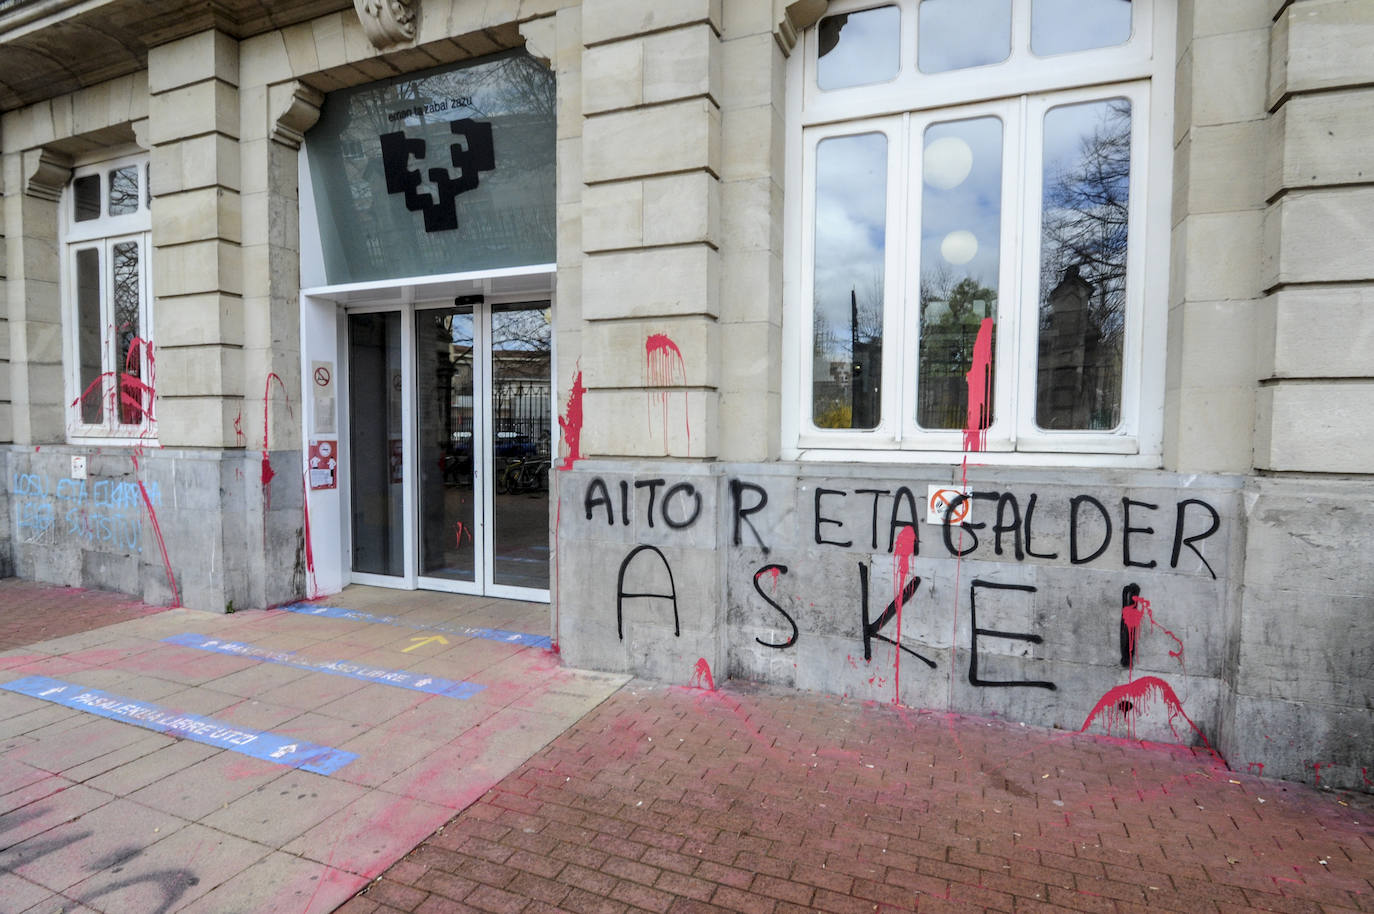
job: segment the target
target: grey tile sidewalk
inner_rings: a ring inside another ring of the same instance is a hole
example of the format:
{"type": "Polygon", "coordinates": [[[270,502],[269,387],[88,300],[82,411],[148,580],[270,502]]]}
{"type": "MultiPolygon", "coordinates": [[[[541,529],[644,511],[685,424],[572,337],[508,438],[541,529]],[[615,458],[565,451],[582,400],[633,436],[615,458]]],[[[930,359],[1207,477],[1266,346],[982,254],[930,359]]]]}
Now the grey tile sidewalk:
{"type": "Polygon", "coordinates": [[[567,670],[546,650],[451,633],[461,627],[488,627],[545,634],[548,607],[478,598],[354,588],[323,603],[395,618],[388,621],[330,618],[280,611],[217,615],[177,609],[157,612],[109,595],[106,614],[91,609],[102,596],[0,581],[0,614],[12,648],[0,653],[0,914],[188,912],[331,912],[621,685],[626,678],[567,670]],[[157,732],[1,688],[30,676],[42,676],[138,702],[221,721],[245,733],[263,732],[355,753],[357,758],[328,775],[157,732]],[[427,677],[471,681],[485,688],[465,700],[337,674],[162,642],[187,633],[284,652],[311,662],[340,661],[427,677]],[[45,635],[70,601],[79,599],[83,625],[115,618],[114,624],[24,644],[25,630],[45,635]],[[422,641],[433,624],[443,624],[446,644],[422,641]],[[49,623],[25,627],[24,614],[49,616],[49,623]]]}

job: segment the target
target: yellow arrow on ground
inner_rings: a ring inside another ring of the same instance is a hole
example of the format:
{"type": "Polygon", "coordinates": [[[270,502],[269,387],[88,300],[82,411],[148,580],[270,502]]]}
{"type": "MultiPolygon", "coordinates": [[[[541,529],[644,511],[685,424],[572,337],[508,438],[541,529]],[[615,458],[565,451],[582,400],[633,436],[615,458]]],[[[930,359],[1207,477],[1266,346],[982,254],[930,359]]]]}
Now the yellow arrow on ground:
{"type": "Polygon", "coordinates": [[[403,649],[403,652],[409,652],[435,641],[443,645],[448,645],[447,639],[440,635],[432,636],[419,636],[409,639],[416,642],[409,647],[403,649]]]}

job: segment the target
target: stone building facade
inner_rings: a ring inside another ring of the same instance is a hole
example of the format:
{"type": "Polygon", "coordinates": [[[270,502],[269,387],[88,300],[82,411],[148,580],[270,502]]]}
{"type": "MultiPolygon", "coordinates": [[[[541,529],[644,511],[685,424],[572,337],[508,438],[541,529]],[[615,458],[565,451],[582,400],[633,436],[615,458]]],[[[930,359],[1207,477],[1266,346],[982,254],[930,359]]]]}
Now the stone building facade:
{"type": "Polygon", "coordinates": [[[550,601],[550,628],[566,662],[692,684],[742,677],[886,702],[1197,745],[1263,774],[1368,790],[1374,763],[1374,565],[1374,345],[1374,8],[1362,0],[923,0],[310,0],[301,3],[0,1],[0,317],[0,434],[6,466],[2,563],[16,575],[218,611],[327,596],[353,581],[550,601]]]}

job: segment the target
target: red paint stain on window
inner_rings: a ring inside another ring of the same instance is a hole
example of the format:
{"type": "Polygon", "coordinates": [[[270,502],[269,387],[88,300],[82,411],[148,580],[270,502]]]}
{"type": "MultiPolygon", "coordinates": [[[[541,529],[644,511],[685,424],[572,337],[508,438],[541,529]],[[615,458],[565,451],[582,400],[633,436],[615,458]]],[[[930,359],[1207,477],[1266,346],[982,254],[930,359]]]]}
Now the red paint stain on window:
{"type": "Polygon", "coordinates": [[[565,470],[571,469],[576,460],[581,459],[580,446],[580,438],[583,422],[583,397],[585,390],[582,381],[582,374],[579,367],[574,376],[564,416],[559,416],[559,423],[566,448],[566,453],[560,469],[565,470]]]}
{"type": "Polygon", "coordinates": [[[964,432],[964,451],[969,452],[986,450],[986,430],[991,423],[992,352],[993,318],[983,318],[975,342],[971,367],[966,376],[968,392],[966,426],[964,432]]]}
{"type": "MultiPolygon", "coordinates": [[[[679,347],[666,334],[656,333],[645,339],[648,385],[660,388],[686,385],[685,363],[679,347]]],[[[665,455],[668,451],[668,437],[669,391],[663,390],[659,394],[665,455]]],[[[687,452],[689,457],[691,437],[687,393],[683,390],[683,413],[686,426],[687,452]]]]}
{"type": "Polygon", "coordinates": [[[698,688],[710,691],[715,691],[715,686],[709,665],[705,658],[699,658],[695,666],[693,674],[689,684],[689,688],[698,688]]]}

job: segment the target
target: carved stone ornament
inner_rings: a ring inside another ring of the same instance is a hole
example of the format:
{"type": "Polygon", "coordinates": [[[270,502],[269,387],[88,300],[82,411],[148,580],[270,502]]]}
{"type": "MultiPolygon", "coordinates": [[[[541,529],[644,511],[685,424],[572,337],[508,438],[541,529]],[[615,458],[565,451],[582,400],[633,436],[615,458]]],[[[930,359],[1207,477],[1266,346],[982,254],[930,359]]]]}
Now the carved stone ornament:
{"type": "Polygon", "coordinates": [[[419,0],[354,0],[354,5],[365,32],[373,46],[380,49],[395,44],[412,41],[417,33],[415,19],[419,0]]]}

